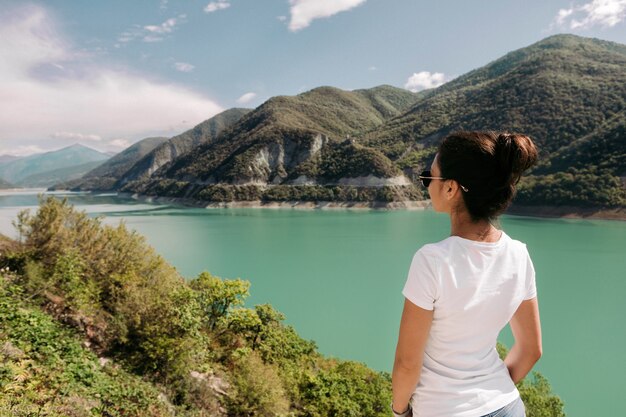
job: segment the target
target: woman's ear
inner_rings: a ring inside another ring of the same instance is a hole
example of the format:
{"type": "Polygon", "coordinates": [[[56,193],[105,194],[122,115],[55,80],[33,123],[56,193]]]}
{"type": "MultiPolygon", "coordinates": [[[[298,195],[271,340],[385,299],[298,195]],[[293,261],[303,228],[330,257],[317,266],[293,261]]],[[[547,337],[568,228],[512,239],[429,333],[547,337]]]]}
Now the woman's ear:
{"type": "Polygon", "coordinates": [[[446,183],[444,184],[446,192],[446,197],[448,200],[452,200],[456,195],[459,189],[459,187],[458,183],[454,180],[446,180],[446,183]]]}

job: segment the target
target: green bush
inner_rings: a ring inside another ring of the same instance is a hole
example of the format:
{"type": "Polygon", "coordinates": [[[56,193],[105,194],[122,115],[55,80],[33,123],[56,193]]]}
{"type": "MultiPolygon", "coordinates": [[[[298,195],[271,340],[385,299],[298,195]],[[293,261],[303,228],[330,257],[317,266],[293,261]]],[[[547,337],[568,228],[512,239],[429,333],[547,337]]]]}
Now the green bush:
{"type": "MultiPolygon", "coordinates": [[[[140,369],[158,370],[164,376],[171,372],[179,372],[185,365],[190,347],[194,344],[200,324],[199,306],[195,300],[194,294],[184,283],[183,278],[150,247],[140,235],[127,229],[123,223],[116,227],[100,225],[100,218],[89,218],[86,213],[77,211],[65,201],[51,197],[41,199],[39,211],[33,215],[26,211],[19,214],[16,224],[24,250],[31,259],[25,266],[25,287],[31,289],[41,285],[60,300],[66,310],[56,307],[51,309],[85,330],[91,341],[104,351],[123,352],[127,360],[140,369]]],[[[51,298],[41,296],[42,302],[47,303],[51,298]]]]}
{"type": "Polygon", "coordinates": [[[303,408],[302,416],[313,417],[340,416],[362,416],[381,417],[390,415],[389,406],[392,400],[391,389],[391,380],[389,375],[384,373],[376,373],[362,364],[350,361],[337,361],[329,360],[321,362],[323,367],[318,373],[306,373],[301,383],[301,388],[303,408]]]}
{"type": "Polygon", "coordinates": [[[542,205],[557,206],[566,205],[588,207],[602,207],[609,208],[626,206],[626,190],[619,177],[612,175],[610,171],[593,168],[577,169],[571,168],[566,171],[554,174],[530,176],[523,178],[518,187],[518,191],[515,202],[522,205],[542,205]]]}
{"type": "Polygon", "coordinates": [[[250,283],[241,279],[231,280],[224,280],[213,276],[207,272],[203,272],[194,279],[189,282],[190,287],[194,290],[202,313],[202,322],[204,326],[210,330],[214,329],[217,322],[227,314],[232,307],[242,305],[245,299],[249,294],[249,289],[250,283]]]}
{"type": "Polygon", "coordinates": [[[276,365],[266,363],[253,351],[240,354],[233,362],[233,371],[231,375],[231,382],[234,389],[227,399],[230,414],[234,416],[249,417],[272,417],[285,416],[289,410],[289,401],[287,397],[276,365]]]}
{"type": "Polygon", "coordinates": [[[15,416],[103,416],[119,417],[132,415],[164,417],[173,415],[159,398],[159,392],[154,386],[119,368],[100,365],[94,353],[84,347],[75,331],[64,327],[36,307],[27,304],[22,300],[26,295],[21,287],[15,284],[17,277],[1,273],[0,278],[0,415],[15,416]]]}

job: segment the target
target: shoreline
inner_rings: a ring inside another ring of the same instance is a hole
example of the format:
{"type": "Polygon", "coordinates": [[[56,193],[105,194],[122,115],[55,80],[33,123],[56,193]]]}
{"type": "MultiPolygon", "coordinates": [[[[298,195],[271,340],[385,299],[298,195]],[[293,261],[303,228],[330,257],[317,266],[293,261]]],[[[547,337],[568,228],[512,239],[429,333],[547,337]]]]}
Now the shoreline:
{"type": "MultiPolygon", "coordinates": [[[[424,210],[431,207],[430,200],[385,202],[381,201],[361,202],[315,201],[301,201],[297,200],[285,201],[243,201],[221,202],[209,202],[191,199],[172,197],[142,195],[137,193],[106,191],[83,191],[83,193],[98,194],[116,194],[122,197],[127,197],[140,201],[183,205],[187,207],[212,209],[235,208],[255,208],[311,210],[345,209],[352,210],[424,210]]],[[[626,221],[626,207],[615,208],[560,206],[548,206],[544,205],[530,206],[521,206],[513,204],[504,214],[508,215],[541,218],[559,218],[570,219],[626,221]]],[[[17,189],[2,189],[9,192],[33,191],[48,192],[44,189],[17,189]]],[[[55,190],[55,192],[73,192],[69,190],[55,190]]]]}
{"type": "Polygon", "coordinates": [[[178,204],[190,207],[212,209],[235,208],[258,208],[281,209],[321,210],[332,209],[380,210],[423,210],[430,206],[430,200],[385,202],[380,201],[364,202],[355,201],[351,202],[325,201],[302,201],[298,200],[280,201],[264,201],[260,200],[246,201],[218,202],[209,202],[190,199],[156,196],[149,196],[138,194],[120,192],[118,195],[131,198],[140,201],[149,202],[178,204]]]}
{"type": "Polygon", "coordinates": [[[511,215],[544,218],[582,219],[585,220],[605,220],[626,221],[626,207],[608,209],[604,208],[565,206],[547,206],[543,205],[535,206],[519,206],[513,205],[504,213],[511,215]]]}
{"type": "MultiPolygon", "coordinates": [[[[338,209],[377,210],[424,210],[431,207],[431,200],[384,202],[380,201],[366,202],[346,202],[324,201],[313,202],[309,201],[247,201],[217,202],[209,203],[196,200],[168,197],[148,196],[130,193],[118,193],[118,195],[129,197],[140,201],[179,204],[199,208],[258,208],[315,210],[338,209]]],[[[626,208],[607,209],[603,208],[585,208],[570,206],[520,206],[512,205],[504,214],[508,215],[541,218],[555,218],[591,220],[607,220],[626,221],[626,208]]]]}

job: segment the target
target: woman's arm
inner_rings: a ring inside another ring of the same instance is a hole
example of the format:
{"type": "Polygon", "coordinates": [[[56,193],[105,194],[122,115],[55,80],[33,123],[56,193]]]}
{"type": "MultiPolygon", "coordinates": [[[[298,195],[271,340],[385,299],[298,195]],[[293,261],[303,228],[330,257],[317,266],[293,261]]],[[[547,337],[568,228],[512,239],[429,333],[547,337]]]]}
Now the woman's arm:
{"type": "Polygon", "coordinates": [[[523,301],[511,319],[510,325],[515,341],[514,345],[507,355],[504,361],[509,371],[511,378],[515,384],[525,377],[542,355],[542,351],[541,330],[537,298],[532,299],[523,301]]]}
{"type": "Polygon", "coordinates": [[[406,410],[411,396],[416,387],[419,380],[423,359],[423,353],[433,319],[433,310],[427,310],[419,307],[406,299],[405,300],[401,321],[392,376],[393,402],[393,409],[397,412],[402,412],[406,410]]]}

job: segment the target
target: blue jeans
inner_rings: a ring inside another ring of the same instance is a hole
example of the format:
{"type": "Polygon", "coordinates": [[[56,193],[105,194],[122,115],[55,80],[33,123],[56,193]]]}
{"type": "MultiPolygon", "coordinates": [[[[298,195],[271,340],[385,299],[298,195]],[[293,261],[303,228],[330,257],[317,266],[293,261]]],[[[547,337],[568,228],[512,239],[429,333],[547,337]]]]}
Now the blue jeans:
{"type": "Polygon", "coordinates": [[[510,403],[504,407],[482,417],[526,417],[525,411],[525,407],[520,397],[510,403]]]}

